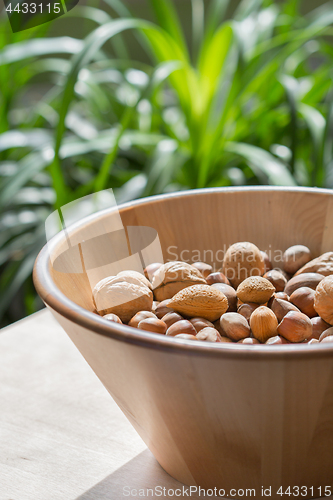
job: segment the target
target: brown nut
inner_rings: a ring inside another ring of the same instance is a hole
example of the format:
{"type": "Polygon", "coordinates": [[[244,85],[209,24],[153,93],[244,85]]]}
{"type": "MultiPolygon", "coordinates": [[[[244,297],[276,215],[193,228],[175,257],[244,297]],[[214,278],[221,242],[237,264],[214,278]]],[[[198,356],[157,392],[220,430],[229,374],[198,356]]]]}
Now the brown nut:
{"type": "Polygon", "coordinates": [[[230,312],[232,313],[226,313],[221,316],[220,320],[220,324],[221,328],[224,333],[224,335],[228,337],[234,341],[237,341],[250,336],[250,329],[247,321],[241,314],[230,312]]]}
{"type": "Polygon", "coordinates": [[[173,262],[168,262],[160,267],[154,274],[152,280],[152,284],[154,291],[154,295],[155,299],[161,301],[172,298],[177,293],[187,287],[197,284],[206,284],[206,281],[199,270],[195,267],[184,262],[175,261],[173,262]]]}
{"type": "Polygon", "coordinates": [[[213,267],[210,265],[203,262],[195,262],[191,264],[193,265],[192,266],[196,267],[201,273],[205,279],[213,270],[213,267]]]}
{"type": "Polygon", "coordinates": [[[283,300],[289,301],[289,296],[284,292],[276,292],[273,296],[273,298],[277,298],[283,300]]]}
{"type": "Polygon", "coordinates": [[[161,318],[167,326],[168,329],[171,325],[172,325],[178,321],[184,320],[184,318],[182,316],[175,312],[172,312],[168,313],[161,318]]]}
{"type": "Polygon", "coordinates": [[[256,339],[251,337],[247,337],[247,338],[242,339],[237,342],[237,343],[244,344],[252,345],[256,344],[260,344],[260,342],[256,339]]]}
{"type": "Polygon", "coordinates": [[[218,283],[227,284],[225,285],[230,285],[230,283],[227,277],[221,272],[213,272],[206,277],[206,280],[208,285],[212,285],[218,283]]]}
{"type": "Polygon", "coordinates": [[[250,325],[253,337],[260,341],[261,343],[265,343],[270,337],[276,336],[277,333],[278,321],[275,315],[272,310],[265,306],[259,306],[252,314],[250,320],[250,325]]]}
{"type": "Polygon", "coordinates": [[[308,287],[302,287],[297,289],[291,294],[290,298],[290,302],[294,304],[301,312],[305,314],[310,318],[317,316],[317,312],[315,311],[314,306],[315,291],[308,287]]]}
{"type": "Polygon", "coordinates": [[[153,264],[149,264],[144,270],[144,273],[146,278],[151,281],[155,272],[162,266],[162,263],[151,263],[153,264]]]}
{"type": "Polygon", "coordinates": [[[249,322],[250,322],[250,318],[253,311],[259,307],[259,304],[249,303],[245,304],[240,305],[237,311],[240,314],[249,322]]]}
{"type": "Polygon", "coordinates": [[[220,342],[227,343],[233,343],[233,341],[229,338],[225,336],[221,336],[220,342]]]}
{"type": "Polygon", "coordinates": [[[284,291],[290,296],[296,289],[303,287],[308,287],[312,289],[315,289],[324,277],[322,274],[314,273],[303,273],[303,274],[295,276],[289,280],[286,286],[284,291]]]}
{"type": "Polygon", "coordinates": [[[210,342],[221,342],[221,336],[218,331],[214,328],[210,327],[206,327],[204,328],[198,332],[196,336],[198,340],[210,342]]]}
{"type": "Polygon", "coordinates": [[[207,327],[209,327],[214,328],[214,324],[211,322],[203,318],[199,317],[195,317],[195,318],[190,319],[190,321],[194,327],[197,333],[198,333],[203,329],[207,327]]]}
{"type": "Polygon", "coordinates": [[[284,316],[277,329],[279,335],[283,336],[283,337],[291,342],[296,342],[298,343],[310,338],[312,334],[312,324],[309,318],[305,314],[298,312],[290,311],[284,316]]]}
{"type": "Polygon", "coordinates": [[[333,336],[333,327],[331,327],[329,328],[323,332],[322,333],[319,338],[320,343],[324,338],[331,336],[333,336]]]}
{"type": "Polygon", "coordinates": [[[132,272],[122,276],[118,275],[105,278],[96,284],[93,290],[93,300],[97,311],[103,316],[111,313],[116,314],[126,324],[138,311],[145,310],[151,311],[153,300],[153,292],[144,284],[144,280],[148,282],[142,274],[139,278],[132,272]]]}
{"type": "Polygon", "coordinates": [[[138,329],[160,334],[165,334],[167,330],[167,327],[165,323],[161,320],[157,318],[146,318],[141,321],[138,325],[138,329]]]}
{"type": "Polygon", "coordinates": [[[162,319],[166,314],[170,312],[174,312],[168,305],[170,301],[170,299],[168,299],[163,301],[162,301],[156,306],[155,311],[156,316],[160,319],[162,319]]]}
{"type": "Polygon", "coordinates": [[[302,268],[297,271],[296,276],[304,273],[318,273],[327,276],[333,274],[333,252],[327,252],[305,264],[302,268]]]}
{"type": "Polygon", "coordinates": [[[296,312],[300,312],[298,308],[293,304],[285,300],[275,298],[272,303],[271,306],[272,311],[273,311],[277,318],[278,322],[281,322],[283,318],[288,312],[292,311],[296,312]]]}
{"type": "Polygon", "coordinates": [[[154,313],[157,307],[160,303],[159,301],[153,301],[152,310],[154,313]]]}
{"type": "Polygon", "coordinates": [[[325,337],[322,341],[319,342],[321,343],[332,343],[333,341],[333,335],[325,337]]]}
{"type": "Polygon", "coordinates": [[[153,312],[149,311],[140,311],[133,316],[129,322],[128,325],[135,328],[138,328],[139,323],[143,320],[148,318],[152,318],[157,319],[156,315],[153,312]]]}
{"type": "Polygon", "coordinates": [[[249,276],[262,276],[265,271],[265,263],[260,251],[254,244],[247,242],[241,242],[233,244],[229,247],[224,257],[223,264],[223,273],[229,280],[234,288],[237,288],[240,283],[249,276]]]}
{"type": "Polygon", "coordinates": [[[290,344],[290,342],[282,337],[278,335],[275,336],[270,338],[264,343],[267,345],[273,345],[290,344]]]}
{"type": "Polygon", "coordinates": [[[324,278],[318,285],[316,289],[315,296],[314,307],[316,311],[323,320],[333,326],[333,275],[324,278]]]}
{"type": "Polygon", "coordinates": [[[237,310],[237,299],[236,292],[232,286],[222,283],[215,283],[211,285],[212,287],[217,289],[223,293],[227,298],[228,302],[228,307],[227,312],[236,312],[237,310]]]}
{"type": "Polygon", "coordinates": [[[284,275],[280,272],[276,270],[269,270],[263,277],[270,281],[275,288],[276,292],[283,292],[287,283],[287,280],[284,275]]]}
{"type": "Polygon", "coordinates": [[[169,327],[166,332],[166,335],[171,336],[175,336],[179,334],[188,334],[193,335],[195,336],[197,332],[196,331],[194,327],[190,321],[186,320],[180,320],[182,321],[178,321],[169,327]]]}
{"type": "Polygon", "coordinates": [[[283,264],[284,270],[288,273],[292,275],[311,260],[311,253],[308,247],[301,245],[295,245],[290,247],[284,252],[283,259],[283,264]]]}
{"type": "Polygon", "coordinates": [[[265,267],[264,272],[266,273],[272,269],[272,264],[270,259],[267,253],[263,251],[260,251],[261,254],[264,261],[264,265],[265,267]]]}
{"type": "Polygon", "coordinates": [[[103,318],[109,321],[110,321],[122,324],[122,322],[120,318],[115,314],[111,313],[112,314],[107,314],[103,316],[103,318]]]}
{"type": "Polygon", "coordinates": [[[236,293],[237,297],[244,303],[252,303],[263,304],[267,302],[271,297],[275,291],[274,287],[270,281],[260,276],[254,276],[245,279],[238,287],[236,293]]]}
{"type": "Polygon", "coordinates": [[[192,317],[197,316],[202,317],[210,321],[214,321],[220,317],[228,308],[228,302],[226,296],[218,290],[208,285],[193,285],[182,290],[175,295],[169,302],[169,306],[178,313],[188,317],[192,317]]]}
{"type": "Polygon", "coordinates": [[[175,338],[187,340],[194,340],[198,341],[198,338],[197,340],[196,336],[189,334],[179,334],[175,335],[175,338]]]}
{"type": "Polygon", "coordinates": [[[330,325],[327,323],[321,318],[317,316],[312,318],[311,317],[312,329],[312,338],[320,340],[319,339],[320,337],[323,332],[330,328],[330,325]]]}

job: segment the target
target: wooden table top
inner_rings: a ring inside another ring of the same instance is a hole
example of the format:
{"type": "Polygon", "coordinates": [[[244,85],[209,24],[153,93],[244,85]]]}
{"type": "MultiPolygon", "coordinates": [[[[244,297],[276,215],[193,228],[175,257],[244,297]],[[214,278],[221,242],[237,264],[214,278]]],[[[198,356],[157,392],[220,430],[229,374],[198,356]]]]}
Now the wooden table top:
{"type": "Polygon", "coordinates": [[[162,469],[144,443],[132,427],[73,344],[48,311],[44,310],[2,330],[0,336],[0,500],[119,500],[123,498],[143,498],[142,493],[151,498],[168,498],[167,489],[177,490],[177,498],[199,498],[195,493],[189,497],[180,489],[184,486],[172,478],[162,469]]]}

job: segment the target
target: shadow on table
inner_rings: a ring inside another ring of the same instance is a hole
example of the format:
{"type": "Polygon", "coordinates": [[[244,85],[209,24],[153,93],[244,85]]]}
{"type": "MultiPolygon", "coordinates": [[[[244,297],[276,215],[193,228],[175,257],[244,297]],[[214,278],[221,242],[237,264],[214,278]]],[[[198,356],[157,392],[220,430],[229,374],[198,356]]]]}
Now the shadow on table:
{"type": "MultiPolygon", "coordinates": [[[[145,498],[153,499],[162,498],[170,498],[166,491],[170,489],[174,490],[178,489],[182,490],[183,485],[166,473],[161,467],[148,449],[105,478],[83,494],[79,496],[76,500],[119,500],[122,498],[138,499],[145,498]],[[162,488],[166,488],[165,494],[157,494],[154,489],[158,487],[162,488]],[[144,490],[145,495],[141,494],[139,490],[144,490]],[[154,491],[147,492],[147,488],[154,491]]],[[[182,494],[181,496],[177,496],[174,498],[190,498],[193,500],[200,498],[196,495],[188,496],[182,494]]]]}

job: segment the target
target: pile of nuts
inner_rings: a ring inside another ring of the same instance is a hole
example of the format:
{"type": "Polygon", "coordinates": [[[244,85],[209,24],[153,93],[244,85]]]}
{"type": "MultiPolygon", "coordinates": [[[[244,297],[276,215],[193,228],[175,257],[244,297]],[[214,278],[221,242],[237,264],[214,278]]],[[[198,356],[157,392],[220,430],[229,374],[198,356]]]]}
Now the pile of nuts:
{"type": "Polygon", "coordinates": [[[190,264],[178,261],[150,264],[145,270],[145,276],[135,271],[124,271],[102,280],[93,288],[93,299],[96,309],[105,319],[157,334],[183,339],[213,342],[234,342],[251,345],[258,344],[281,345],[279,344],[333,342],[333,252],[327,252],[313,260],[309,249],[302,245],[295,245],[285,251],[283,257],[283,269],[273,269],[268,255],[250,242],[239,242],[230,246],[225,254],[221,271],[214,273],[211,265],[201,262],[190,264]]]}

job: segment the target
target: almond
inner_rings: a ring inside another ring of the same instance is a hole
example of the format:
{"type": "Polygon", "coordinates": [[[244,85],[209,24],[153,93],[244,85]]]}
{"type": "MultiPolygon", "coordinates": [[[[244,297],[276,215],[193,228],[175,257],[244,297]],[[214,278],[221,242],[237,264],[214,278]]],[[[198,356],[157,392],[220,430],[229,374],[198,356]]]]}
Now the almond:
{"type": "Polygon", "coordinates": [[[267,279],[260,276],[253,276],[245,279],[238,287],[236,293],[238,298],[244,303],[252,303],[263,304],[267,302],[271,297],[275,291],[275,288],[271,282],[267,279]]]}
{"type": "Polygon", "coordinates": [[[180,314],[189,317],[201,317],[212,322],[218,319],[228,308],[228,301],[225,295],[218,290],[208,285],[194,285],[186,288],[177,293],[169,302],[168,306],[180,314]]]}

